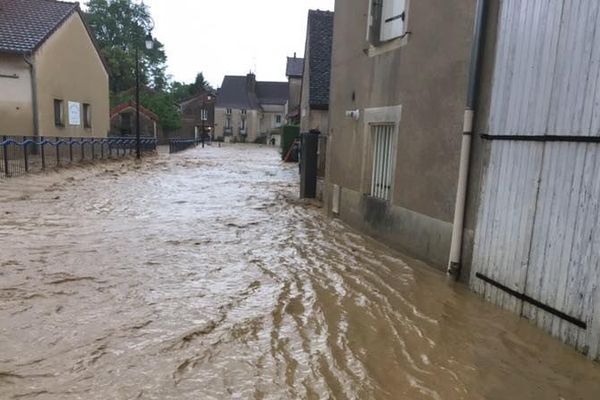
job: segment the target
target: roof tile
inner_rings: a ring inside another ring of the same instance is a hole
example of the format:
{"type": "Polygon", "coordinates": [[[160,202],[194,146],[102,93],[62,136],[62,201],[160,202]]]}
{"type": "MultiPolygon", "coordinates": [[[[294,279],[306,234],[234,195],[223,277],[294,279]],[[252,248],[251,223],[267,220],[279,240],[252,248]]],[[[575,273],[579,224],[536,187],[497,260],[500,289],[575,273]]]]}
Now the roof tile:
{"type": "Polygon", "coordinates": [[[311,107],[327,108],[329,104],[329,92],[333,33],[334,13],[329,11],[310,10],[308,20],[308,41],[309,49],[307,49],[309,56],[308,64],[310,80],[309,85],[309,103],[311,107]]]}
{"type": "Polygon", "coordinates": [[[250,90],[252,85],[250,80],[255,79],[253,75],[241,76],[233,76],[229,75],[224,77],[223,83],[217,94],[217,102],[216,107],[226,108],[247,109],[260,109],[262,104],[285,104],[288,99],[288,82],[255,82],[254,91],[250,90]]]}
{"type": "Polygon", "coordinates": [[[303,58],[292,57],[288,57],[287,60],[286,72],[286,76],[291,77],[303,77],[304,60],[303,58]]]}
{"type": "Polygon", "coordinates": [[[27,53],[32,52],[40,46],[62,23],[68,16],[78,9],[80,4],[50,0],[0,0],[0,52],[27,53]]]}

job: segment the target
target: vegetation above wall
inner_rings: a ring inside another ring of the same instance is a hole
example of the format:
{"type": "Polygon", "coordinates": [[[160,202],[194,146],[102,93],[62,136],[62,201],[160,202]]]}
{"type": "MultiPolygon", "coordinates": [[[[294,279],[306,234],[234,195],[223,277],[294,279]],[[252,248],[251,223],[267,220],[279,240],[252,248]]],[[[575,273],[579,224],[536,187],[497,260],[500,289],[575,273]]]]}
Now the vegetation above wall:
{"type": "Polygon", "coordinates": [[[195,81],[189,84],[175,81],[171,81],[171,77],[166,74],[167,62],[164,45],[154,37],[154,49],[146,50],[144,43],[147,28],[152,25],[152,20],[148,7],[143,3],[136,3],[131,0],[89,0],[86,4],[86,19],[95,34],[100,50],[108,65],[110,77],[111,107],[135,99],[135,71],[136,65],[135,52],[137,47],[140,57],[140,76],[141,86],[140,103],[158,116],[164,130],[175,130],[181,127],[181,117],[177,103],[204,91],[213,91],[201,72],[197,74],[195,81]]]}

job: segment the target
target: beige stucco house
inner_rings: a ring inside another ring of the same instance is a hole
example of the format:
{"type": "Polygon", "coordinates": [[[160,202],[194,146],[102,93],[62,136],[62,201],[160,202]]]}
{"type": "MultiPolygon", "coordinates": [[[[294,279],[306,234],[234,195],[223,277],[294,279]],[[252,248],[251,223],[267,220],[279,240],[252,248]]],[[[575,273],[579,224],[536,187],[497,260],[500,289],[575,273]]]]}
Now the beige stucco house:
{"type": "Polygon", "coordinates": [[[109,117],[109,74],[97,48],[92,34],[86,24],[78,4],[48,0],[0,0],[0,135],[81,137],[85,136],[106,137],[110,128],[109,117]]]}
{"type": "Polygon", "coordinates": [[[286,105],[289,95],[287,82],[257,82],[254,73],[250,73],[245,76],[225,76],[221,87],[218,92],[215,108],[215,138],[227,141],[254,142],[266,142],[280,135],[284,123],[286,105]]]}

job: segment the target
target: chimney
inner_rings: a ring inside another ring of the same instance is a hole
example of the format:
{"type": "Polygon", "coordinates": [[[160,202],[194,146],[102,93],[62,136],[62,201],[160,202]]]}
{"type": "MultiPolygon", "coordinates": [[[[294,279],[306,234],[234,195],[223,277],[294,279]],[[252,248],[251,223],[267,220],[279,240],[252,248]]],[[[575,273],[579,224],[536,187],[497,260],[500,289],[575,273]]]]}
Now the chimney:
{"type": "Polygon", "coordinates": [[[296,59],[296,52],[294,52],[294,59],[296,59]]]}
{"type": "Polygon", "coordinates": [[[249,74],[248,72],[246,79],[247,85],[247,89],[249,93],[255,93],[256,85],[256,77],[254,73],[250,72],[249,74]]]}

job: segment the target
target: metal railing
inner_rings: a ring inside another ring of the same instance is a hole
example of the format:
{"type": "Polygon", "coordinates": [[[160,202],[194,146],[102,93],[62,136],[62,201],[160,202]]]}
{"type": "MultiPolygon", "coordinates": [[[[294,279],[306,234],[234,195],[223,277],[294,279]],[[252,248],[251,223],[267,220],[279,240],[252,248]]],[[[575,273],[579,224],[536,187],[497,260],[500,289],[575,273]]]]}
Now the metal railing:
{"type": "MultiPolygon", "coordinates": [[[[95,160],[117,158],[135,154],[136,144],[136,138],[115,137],[99,138],[32,137],[0,136],[0,177],[11,177],[39,171],[58,168],[83,162],[90,162],[95,160]]],[[[156,151],[156,139],[150,138],[141,138],[141,147],[143,152],[156,151]]]]}
{"type": "Polygon", "coordinates": [[[169,142],[169,153],[175,153],[180,152],[188,149],[192,147],[196,147],[201,141],[198,139],[171,139],[169,142]]]}

